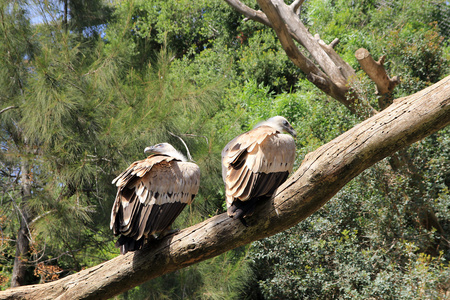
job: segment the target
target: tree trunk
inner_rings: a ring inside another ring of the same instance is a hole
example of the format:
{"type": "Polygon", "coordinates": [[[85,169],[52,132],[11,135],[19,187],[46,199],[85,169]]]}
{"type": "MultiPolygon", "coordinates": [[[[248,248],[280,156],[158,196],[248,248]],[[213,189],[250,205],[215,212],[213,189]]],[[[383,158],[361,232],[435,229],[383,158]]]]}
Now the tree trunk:
{"type": "Polygon", "coordinates": [[[63,2],[64,7],[63,22],[63,27],[66,32],[68,31],[68,0],[64,0],[64,4],[63,2]]]}
{"type": "Polygon", "coordinates": [[[24,218],[28,218],[28,214],[22,209],[23,216],[21,216],[20,228],[17,235],[16,242],[16,249],[13,269],[11,281],[11,287],[16,287],[21,286],[26,284],[25,277],[27,269],[27,265],[26,265],[29,255],[29,248],[28,231],[27,224],[24,218]]]}
{"type": "Polygon", "coordinates": [[[132,252],[53,282],[37,285],[13,288],[0,293],[0,299],[107,299],[154,278],[221,254],[232,249],[280,232],[295,225],[319,209],[353,178],[380,160],[450,124],[450,75],[444,79],[430,87],[413,95],[401,99],[376,115],[366,120],[340,136],[307,155],[299,168],[276,192],[272,199],[258,206],[253,216],[247,218],[248,227],[243,226],[240,221],[229,218],[225,213],[211,218],[165,238],[140,251],[132,252]]]}
{"type": "Polygon", "coordinates": [[[28,177],[29,168],[28,164],[22,160],[21,171],[22,199],[20,206],[16,206],[20,219],[20,226],[16,240],[16,248],[15,257],[11,282],[11,287],[21,286],[27,283],[25,276],[27,271],[27,267],[26,263],[28,262],[30,246],[29,248],[30,239],[28,224],[30,220],[27,204],[28,199],[31,195],[31,184],[29,176],[28,177]]]}

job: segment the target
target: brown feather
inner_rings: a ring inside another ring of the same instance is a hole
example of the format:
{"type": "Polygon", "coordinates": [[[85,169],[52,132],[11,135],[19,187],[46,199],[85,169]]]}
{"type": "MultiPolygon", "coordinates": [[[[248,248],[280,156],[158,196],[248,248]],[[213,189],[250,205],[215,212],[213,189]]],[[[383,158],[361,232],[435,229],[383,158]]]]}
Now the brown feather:
{"type": "Polygon", "coordinates": [[[111,214],[111,226],[114,234],[125,236],[117,241],[122,253],[130,249],[139,248],[143,245],[141,239],[154,234],[158,234],[166,230],[170,226],[186,205],[191,203],[198,191],[199,187],[200,172],[198,166],[193,163],[180,161],[165,155],[156,154],[150,156],[146,159],[132,163],[126,170],[112,181],[119,188],[111,214]]]}
{"type": "MultiPolygon", "coordinates": [[[[222,175],[225,183],[226,191],[227,206],[230,207],[237,201],[244,201],[255,200],[262,197],[266,198],[270,197],[279,185],[286,180],[289,173],[292,169],[295,157],[295,143],[292,137],[286,134],[282,134],[270,126],[263,125],[241,135],[237,137],[227,144],[222,152],[222,175]]],[[[250,209],[255,205],[247,205],[250,209]]],[[[228,210],[229,214],[234,209],[228,210]]],[[[245,218],[245,211],[243,215],[245,218]]]]}

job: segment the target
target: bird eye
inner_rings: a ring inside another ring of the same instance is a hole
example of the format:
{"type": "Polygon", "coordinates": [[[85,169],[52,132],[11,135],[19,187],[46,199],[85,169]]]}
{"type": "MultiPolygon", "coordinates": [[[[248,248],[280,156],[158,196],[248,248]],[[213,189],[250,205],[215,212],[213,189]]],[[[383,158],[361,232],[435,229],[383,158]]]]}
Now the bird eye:
{"type": "Polygon", "coordinates": [[[288,126],[289,122],[288,124],[288,121],[284,120],[283,123],[284,126],[288,126]]]}

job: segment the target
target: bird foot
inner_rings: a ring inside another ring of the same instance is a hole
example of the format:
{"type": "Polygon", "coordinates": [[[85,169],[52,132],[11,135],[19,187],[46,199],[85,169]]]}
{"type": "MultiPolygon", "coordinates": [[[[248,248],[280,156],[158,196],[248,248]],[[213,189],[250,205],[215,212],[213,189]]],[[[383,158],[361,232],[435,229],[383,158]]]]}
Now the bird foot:
{"type": "Polygon", "coordinates": [[[177,229],[168,228],[157,235],[157,239],[161,239],[167,236],[175,233],[180,231],[181,230],[177,229]]]}

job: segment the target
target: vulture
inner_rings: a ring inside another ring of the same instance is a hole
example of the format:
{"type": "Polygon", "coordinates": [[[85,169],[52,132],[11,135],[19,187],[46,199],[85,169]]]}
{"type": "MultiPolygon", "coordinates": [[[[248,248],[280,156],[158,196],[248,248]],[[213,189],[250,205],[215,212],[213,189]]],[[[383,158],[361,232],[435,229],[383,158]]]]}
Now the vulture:
{"type": "Polygon", "coordinates": [[[186,157],[167,142],[145,148],[144,153],[152,153],[146,159],[134,162],[128,168],[111,182],[119,188],[112,209],[110,226],[115,236],[121,235],[116,243],[116,247],[120,248],[121,254],[141,249],[146,240],[163,236],[171,231],[171,225],[187,204],[191,204],[199,189],[200,173],[199,167],[195,164],[187,161],[186,157]]]}
{"type": "Polygon", "coordinates": [[[296,152],[294,139],[296,132],[285,118],[280,116],[276,116],[269,119],[258,124],[251,130],[236,137],[225,146],[222,152],[222,175],[225,185],[227,212],[229,216],[235,219],[239,219],[246,225],[244,217],[249,216],[253,213],[256,202],[270,198],[276,189],[285,181],[292,170],[296,152]]]}

